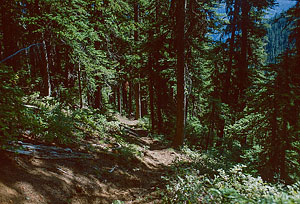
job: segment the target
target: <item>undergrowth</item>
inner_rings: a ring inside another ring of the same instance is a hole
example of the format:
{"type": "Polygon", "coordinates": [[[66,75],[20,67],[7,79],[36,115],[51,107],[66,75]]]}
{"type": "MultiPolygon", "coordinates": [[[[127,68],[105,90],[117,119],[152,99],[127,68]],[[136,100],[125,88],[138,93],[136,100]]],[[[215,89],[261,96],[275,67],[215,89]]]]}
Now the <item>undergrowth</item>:
{"type": "Polygon", "coordinates": [[[41,98],[36,94],[25,98],[20,95],[19,100],[15,101],[11,100],[8,104],[1,103],[0,108],[2,117],[1,121],[0,138],[2,144],[8,141],[22,139],[22,134],[33,139],[48,143],[54,143],[62,145],[75,145],[85,138],[93,137],[104,138],[113,132],[118,130],[118,123],[114,121],[107,121],[108,116],[102,114],[97,110],[84,108],[82,109],[77,108],[77,109],[67,106],[52,98],[48,97],[41,98]],[[10,118],[10,110],[12,113],[19,112],[14,118],[10,118]]]}
{"type": "Polygon", "coordinates": [[[240,164],[226,164],[222,157],[218,157],[214,154],[208,153],[202,153],[191,150],[185,147],[182,151],[190,158],[191,162],[178,161],[173,167],[173,173],[163,178],[167,183],[166,190],[162,192],[164,203],[237,203],[264,203],[262,204],[285,203],[291,204],[300,203],[300,181],[292,185],[276,184],[267,183],[259,177],[255,177],[247,173],[247,166],[240,164]]]}

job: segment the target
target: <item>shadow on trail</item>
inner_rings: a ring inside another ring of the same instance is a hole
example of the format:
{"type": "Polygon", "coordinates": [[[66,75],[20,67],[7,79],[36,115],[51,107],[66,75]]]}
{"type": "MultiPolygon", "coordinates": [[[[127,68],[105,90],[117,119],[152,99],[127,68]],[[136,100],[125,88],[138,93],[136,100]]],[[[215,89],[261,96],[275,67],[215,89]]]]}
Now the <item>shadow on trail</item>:
{"type": "MultiPolygon", "coordinates": [[[[123,135],[123,139],[129,144],[136,144],[138,151],[144,151],[141,155],[135,152],[130,152],[130,147],[122,147],[109,151],[98,146],[96,150],[89,153],[92,156],[88,158],[76,158],[54,159],[37,158],[32,155],[28,156],[15,154],[10,152],[0,151],[0,203],[61,203],[111,203],[115,200],[119,200],[132,203],[160,203],[160,194],[155,190],[163,189],[165,185],[161,178],[171,171],[171,165],[174,159],[178,158],[178,153],[173,150],[169,150],[169,144],[164,144],[160,141],[155,139],[145,130],[122,124],[121,129],[123,135]]],[[[122,118],[123,121],[129,123],[126,118],[122,118]]]]}
{"type": "MultiPolygon", "coordinates": [[[[126,158],[127,155],[106,153],[97,153],[94,159],[54,159],[50,160],[44,159],[38,159],[22,155],[18,155],[11,153],[1,152],[0,159],[1,164],[0,173],[0,182],[9,188],[16,191],[15,195],[8,199],[14,203],[107,203],[111,203],[115,200],[131,201],[140,197],[144,198],[153,193],[158,187],[162,188],[161,176],[163,175],[163,171],[152,168],[147,165],[139,159],[135,158],[126,158]]],[[[146,203],[142,201],[139,203],[146,203]]]]}

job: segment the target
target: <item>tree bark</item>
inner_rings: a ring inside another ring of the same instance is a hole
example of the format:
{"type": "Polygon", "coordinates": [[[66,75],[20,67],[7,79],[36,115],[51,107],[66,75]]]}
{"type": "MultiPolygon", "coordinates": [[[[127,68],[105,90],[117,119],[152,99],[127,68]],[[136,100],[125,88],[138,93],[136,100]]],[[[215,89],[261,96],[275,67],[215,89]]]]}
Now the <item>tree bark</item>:
{"type": "MultiPolygon", "coordinates": [[[[153,86],[154,88],[153,77],[153,69],[152,71],[153,65],[153,58],[151,53],[149,53],[148,62],[149,78],[148,83],[149,91],[150,105],[150,109],[151,127],[152,131],[156,130],[155,129],[155,121],[154,104],[154,91],[153,86]]],[[[153,40],[153,31],[150,31],[149,36],[149,41],[153,40]]]]}
{"type": "Polygon", "coordinates": [[[116,91],[114,85],[112,88],[112,94],[111,98],[112,102],[114,108],[116,108],[116,91]]]}
{"type": "Polygon", "coordinates": [[[231,76],[233,64],[234,48],[234,44],[236,36],[236,27],[238,11],[238,2],[235,1],[234,4],[233,18],[231,24],[231,33],[229,53],[229,61],[225,77],[225,84],[224,89],[223,100],[225,103],[229,103],[229,90],[231,86],[230,81],[231,83],[231,76]]]}
{"type": "Polygon", "coordinates": [[[239,73],[239,82],[240,100],[242,101],[241,108],[242,110],[245,106],[244,101],[245,90],[247,86],[248,77],[247,79],[248,65],[248,30],[249,16],[250,6],[248,0],[244,0],[243,2],[242,0],[242,16],[241,29],[242,33],[241,42],[241,56],[239,73]]]}
{"type": "MultiPolygon", "coordinates": [[[[137,82],[135,86],[135,98],[136,110],[135,119],[137,119],[141,118],[141,105],[140,86],[140,82],[137,82]]],[[[134,19],[135,23],[138,23],[139,21],[139,6],[137,1],[135,1],[134,4],[134,19]]],[[[138,35],[138,31],[135,30],[134,33],[134,40],[136,44],[137,44],[139,36],[138,35]]],[[[140,74],[138,77],[139,80],[140,76],[140,74]]]]}
{"type": "Polygon", "coordinates": [[[51,84],[50,80],[49,65],[49,60],[47,52],[46,42],[44,40],[43,42],[43,46],[41,60],[41,64],[40,69],[41,67],[41,73],[43,81],[43,87],[42,85],[41,95],[44,96],[51,96],[51,84]]]}
{"type": "Polygon", "coordinates": [[[129,85],[129,93],[128,106],[129,112],[128,110],[129,114],[130,115],[131,115],[133,111],[132,108],[132,100],[133,86],[132,82],[130,80],[129,85]]]}
{"type": "Polygon", "coordinates": [[[121,115],[122,113],[122,106],[121,91],[121,86],[117,86],[117,94],[118,106],[118,110],[121,115]]]}
{"type": "MultiPolygon", "coordinates": [[[[14,14],[15,10],[13,6],[14,2],[12,1],[3,1],[2,5],[1,6],[1,12],[2,20],[1,18],[2,29],[2,33],[3,49],[4,47],[3,54],[3,59],[8,57],[18,51],[18,37],[19,33],[16,22],[15,24],[14,22],[14,18],[15,18],[14,14]]],[[[16,55],[6,61],[5,60],[5,64],[12,67],[15,72],[19,70],[21,66],[20,57],[19,55],[16,55]]]]}
{"type": "Polygon", "coordinates": [[[185,12],[185,0],[177,0],[176,3],[176,34],[177,34],[176,38],[177,60],[177,113],[176,130],[176,134],[173,143],[174,147],[178,147],[182,145],[183,145],[185,134],[185,99],[185,69],[184,65],[185,57],[185,49],[184,34],[185,12]]]}
{"type": "Polygon", "coordinates": [[[126,81],[122,83],[122,90],[123,88],[122,92],[123,104],[123,108],[127,113],[128,111],[128,92],[127,94],[128,90],[128,81],[126,81]]]}
{"type": "Polygon", "coordinates": [[[81,65],[79,62],[78,67],[78,83],[79,91],[80,105],[80,110],[83,106],[82,91],[81,80],[81,65]]]}
{"type": "Polygon", "coordinates": [[[141,101],[140,90],[141,86],[140,88],[140,83],[136,83],[135,90],[135,94],[136,108],[136,112],[135,119],[140,119],[141,117],[141,101]]]}
{"type": "Polygon", "coordinates": [[[102,94],[101,96],[102,90],[102,85],[100,81],[99,76],[96,76],[95,78],[97,87],[96,88],[95,94],[94,97],[95,99],[94,104],[94,108],[99,109],[101,109],[102,103],[102,94]]]}
{"type": "Polygon", "coordinates": [[[158,133],[162,133],[163,125],[162,110],[162,99],[163,101],[162,93],[163,89],[162,91],[160,81],[161,80],[157,73],[156,75],[155,81],[156,81],[155,85],[156,95],[156,107],[157,123],[157,129],[158,133]]]}

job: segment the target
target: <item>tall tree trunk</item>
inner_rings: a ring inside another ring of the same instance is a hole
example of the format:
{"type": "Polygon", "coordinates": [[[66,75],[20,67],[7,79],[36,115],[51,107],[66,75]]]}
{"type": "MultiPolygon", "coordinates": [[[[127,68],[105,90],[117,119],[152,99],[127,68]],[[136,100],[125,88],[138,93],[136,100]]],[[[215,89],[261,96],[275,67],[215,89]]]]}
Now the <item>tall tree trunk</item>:
{"type": "Polygon", "coordinates": [[[112,91],[112,95],[110,97],[110,104],[112,104],[115,109],[116,105],[116,96],[115,89],[113,86],[112,91]]]}
{"type": "Polygon", "coordinates": [[[141,117],[141,101],[140,90],[141,86],[140,88],[140,83],[138,82],[135,87],[135,94],[136,108],[136,112],[135,119],[140,119],[141,117]]]}
{"type": "Polygon", "coordinates": [[[162,99],[163,101],[162,93],[163,89],[162,91],[160,81],[161,80],[157,73],[156,75],[155,81],[156,81],[155,85],[156,95],[156,107],[157,123],[157,129],[158,133],[162,133],[163,125],[162,110],[162,99]]]}
{"type": "MultiPolygon", "coordinates": [[[[141,100],[140,91],[141,87],[140,86],[140,82],[138,81],[135,87],[135,92],[136,110],[135,119],[137,119],[141,118],[141,100]]],[[[139,6],[137,1],[135,1],[134,4],[134,19],[135,23],[138,23],[139,21],[139,6]]],[[[138,32],[136,29],[134,32],[134,40],[136,43],[137,44],[139,36],[138,37],[138,32]]],[[[140,74],[138,77],[139,80],[140,76],[140,74]]]]}
{"type": "MultiPolygon", "coordinates": [[[[221,147],[223,143],[224,133],[225,124],[225,120],[224,119],[220,119],[220,128],[218,128],[218,132],[217,133],[218,139],[216,145],[217,147],[221,147]]],[[[222,150],[223,152],[223,149],[222,150]]]]}
{"type": "Polygon", "coordinates": [[[81,65],[79,62],[78,67],[78,83],[79,93],[80,105],[80,109],[82,109],[83,105],[82,92],[81,77],[81,65]]]}
{"type": "Polygon", "coordinates": [[[59,89],[60,80],[60,76],[63,74],[62,69],[62,58],[61,49],[63,49],[59,46],[61,45],[56,45],[55,48],[55,60],[54,64],[55,62],[54,71],[53,69],[54,73],[53,74],[55,78],[53,81],[54,86],[53,88],[59,89]]]}
{"type": "MultiPolygon", "coordinates": [[[[156,128],[158,133],[162,133],[163,126],[162,109],[162,100],[164,100],[162,97],[162,92],[165,91],[161,89],[161,87],[160,80],[161,82],[160,74],[161,68],[159,61],[160,57],[159,52],[159,45],[156,45],[155,48],[153,56],[154,61],[153,64],[153,69],[155,66],[155,68],[152,73],[153,79],[153,85],[155,90],[154,91],[156,98],[153,95],[156,106],[156,112],[154,112],[154,119],[156,114],[157,118],[157,122],[156,120],[155,125],[156,128]]],[[[160,0],[156,0],[156,4],[155,13],[156,23],[155,30],[156,36],[159,36],[160,34],[159,20],[161,4],[160,0]]]]}
{"type": "Polygon", "coordinates": [[[99,80],[100,80],[98,76],[95,77],[97,86],[96,89],[94,97],[95,99],[94,108],[99,109],[101,109],[102,103],[102,85],[99,80]]]}
{"type": "MultiPolygon", "coordinates": [[[[136,113],[135,118],[137,119],[141,118],[141,94],[140,96],[141,86],[139,81],[138,81],[135,88],[136,106],[136,113]]],[[[135,1],[134,8],[134,19],[135,23],[138,23],[139,21],[139,6],[138,1],[135,1]]],[[[136,43],[138,42],[139,34],[137,30],[134,33],[134,39],[136,43]]],[[[138,76],[138,79],[140,79],[140,73],[138,76]]]]}
{"type": "MultiPolygon", "coordinates": [[[[15,18],[13,12],[15,12],[13,5],[16,2],[12,1],[3,1],[2,5],[1,6],[1,12],[2,20],[1,18],[2,29],[2,33],[3,49],[4,47],[3,54],[4,58],[6,58],[18,51],[18,37],[17,37],[19,34],[18,30],[17,25],[14,21],[15,21],[15,18]]],[[[11,58],[5,61],[5,64],[12,67],[15,72],[19,70],[21,64],[20,59],[20,55],[16,55],[11,58]]]]}
{"type": "MultiPolygon", "coordinates": [[[[286,146],[287,146],[286,142],[286,138],[283,138],[280,150],[279,166],[280,170],[280,179],[284,181],[287,179],[286,164],[286,150],[287,150],[286,146]]],[[[286,135],[283,136],[288,137],[288,135],[286,134],[286,135]]],[[[286,130],[283,132],[287,133],[287,132],[286,130]]],[[[283,127],[286,128],[288,127],[283,127]]]]}
{"type": "Polygon", "coordinates": [[[238,3],[236,0],[234,3],[234,13],[232,19],[233,17],[231,24],[231,32],[229,52],[229,61],[225,77],[225,82],[224,89],[223,100],[225,103],[229,103],[230,102],[229,97],[229,92],[231,85],[230,80],[231,82],[231,76],[233,64],[234,48],[234,44],[236,36],[236,28],[238,12],[238,3]]]}
{"type": "MultiPolygon", "coordinates": [[[[245,94],[246,89],[248,84],[248,37],[248,28],[249,18],[250,6],[248,0],[244,0],[243,2],[242,0],[242,18],[241,29],[242,33],[241,46],[241,50],[240,67],[238,75],[239,75],[239,106],[239,111],[242,111],[246,105],[245,94]]],[[[244,148],[247,144],[247,137],[246,135],[241,137],[241,144],[244,148]]]]}
{"type": "Polygon", "coordinates": [[[55,79],[55,72],[54,74],[55,66],[55,61],[54,57],[55,55],[54,47],[51,42],[50,39],[52,39],[52,38],[51,34],[47,33],[44,35],[44,39],[48,39],[43,41],[46,49],[47,57],[48,71],[49,79],[51,90],[50,96],[52,96],[56,97],[57,95],[55,88],[54,77],[55,79]]]}
{"type": "Polygon", "coordinates": [[[119,86],[121,85],[117,86],[117,94],[118,106],[118,110],[121,115],[122,113],[122,106],[121,91],[121,86],[119,86]]]}
{"type": "Polygon", "coordinates": [[[249,16],[250,6],[248,0],[244,0],[243,2],[242,0],[242,16],[241,29],[242,33],[241,42],[241,56],[240,60],[239,79],[239,80],[240,101],[242,102],[241,107],[241,109],[243,109],[245,105],[244,97],[245,93],[245,89],[247,88],[248,80],[247,76],[248,68],[248,32],[249,16]]]}
{"type": "Polygon", "coordinates": [[[37,73],[37,54],[35,46],[34,48],[33,46],[30,50],[29,54],[30,66],[31,64],[30,71],[30,76],[32,81],[34,81],[36,77],[37,73]]]}
{"type": "MultiPolygon", "coordinates": [[[[156,130],[155,129],[155,124],[154,101],[154,94],[153,85],[154,87],[153,78],[153,58],[151,53],[149,53],[148,62],[149,78],[148,83],[149,91],[150,105],[150,109],[151,127],[152,131],[156,130]]],[[[153,31],[150,31],[149,36],[149,41],[153,40],[153,31]]]]}
{"type": "Polygon", "coordinates": [[[177,147],[181,146],[183,144],[185,135],[185,98],[185,66],[184,68],[185,55],[184,51],[185,51],[184,33],[185,15],[185,0],[177,0],[176,9],[176,34],[177,34],[176,38],[177,60],[177,115],[176,130],[176,134],[173,143],[174,146],[177,147]]]}
{"type": "Polygon", "coordinates": [[[128,111],[128,92],[127,94],[128,90],[128,81],[126,81],[122,83],[122,88],[123,88],[122,92],[123,102],[123,108],[127,113],[128,111]]]}
{"type": "Polygon", "coordinates": [[[41,64],[40,69],[41,67],[41,73],[43,81],[42,83],[43,83],[41,94],[43,96],[51,96],[51,84],[50,80],[49,65],[49,61],[46,44],[44,40],[43,42],[43,46],[41,60],[41,64]]]}
{"type": "Polygon", "coordinates": [[[143,117],[147,115],[148,115],[148,103],[146,99],[142,100],[141,101],[141,116],[143,117]]]}
{"type": "MultiPolygon", "coordinates": [[[[38,64],[39,52],[40,46],[34,46],[30,48],[29,55],[29,62],[31,66],[30,69],[30,76],[33,84],[36,79],[38,72],[38,64]]],[[[28,32],[29,34],[28,39],[30,43],[38,43],[41,38],[41,34],[35,33],[34,30],[36,29],[35,25],[28,25],[28,32]]],[[[36,12],[36,8],[34,4],[28,2],[26,5],[26,7],[28,11],[33,10],[31,11],[36,12]]]]}
{"type": "Polygon", "coordinates": [[[132,97],[133,89],[133,85],[131,81],[129,81],[129,93],[128,106],[129,112],[128,110],[130,117],[132,113],[133,112],[132,107],[132,97]]]}
{"type": "Polygon", "coordinates": [[[154,113],[155,115],[154,110],[154,94],[153,85],[153,81],[151,80],[153,80],[150,76],[149,81],[149,89],[150,105],[150,112],[151,124],[151,128],[153,132],[155,129],[155,117],[154,113]]]}

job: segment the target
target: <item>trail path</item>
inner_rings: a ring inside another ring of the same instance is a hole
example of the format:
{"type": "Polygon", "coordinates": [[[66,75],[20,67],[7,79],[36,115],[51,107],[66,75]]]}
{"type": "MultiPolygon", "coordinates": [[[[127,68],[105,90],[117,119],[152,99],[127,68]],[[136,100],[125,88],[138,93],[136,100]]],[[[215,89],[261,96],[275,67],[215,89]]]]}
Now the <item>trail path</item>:
{"type": "Polygon", "coordinates": [[[37,203],[72,203],[76,204],[93,203],[111,203],[116,200],[124,201],[124,203],[161,203],[159,194],[157,189],[163,187],[161,176],[165,175],[170,169],[170,165],[177,159],[183,159],[183,156],[152,138],[148,136],[147,132],[141,129],[136,128],[138,121],[134,120],[130,120],[121,116],[117,116],[125,133],[126,141],[135,146],[140,156],[132,155],[123,148],[116,148],[111,144],[90,145],[95,141],[86,141],[86,146],[93,147],[93,151],[88,152],[91,158],[57,158],[53,159],[49,158],[39,158],[34,155],[28,155],[16,154],[5,151],[0,152],[0,203],[28,204],[37,203]]]}

